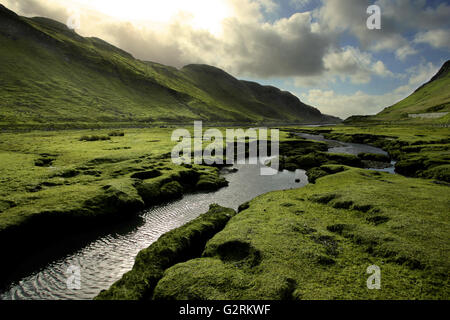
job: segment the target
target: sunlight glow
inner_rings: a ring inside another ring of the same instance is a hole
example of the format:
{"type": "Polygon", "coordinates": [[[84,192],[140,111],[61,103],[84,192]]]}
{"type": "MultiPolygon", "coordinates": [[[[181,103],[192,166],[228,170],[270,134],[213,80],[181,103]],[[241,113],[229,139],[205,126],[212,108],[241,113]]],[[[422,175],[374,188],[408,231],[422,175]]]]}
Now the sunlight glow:
{"type": "Polygon", "coordinates": [[[221,33],[222,21],[226,18],[232,16],[232,11],[226,0],[159,0],[129,0],[125,1],[121,0],[70,0],[74,5],[100,12],[113,18],[138,24],[153,23],[163,24],[176,20],[188,24],[197,29],[203,29],[215,34],[221,33]]]}

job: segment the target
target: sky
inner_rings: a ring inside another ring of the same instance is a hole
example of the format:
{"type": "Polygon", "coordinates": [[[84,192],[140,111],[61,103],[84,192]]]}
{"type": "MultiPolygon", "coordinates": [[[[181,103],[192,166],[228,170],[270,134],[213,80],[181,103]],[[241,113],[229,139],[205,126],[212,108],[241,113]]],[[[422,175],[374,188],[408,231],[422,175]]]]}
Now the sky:
{"type": "Polygon", "coordinates": [[[23,16],[44,16],[67,24],[81,35],[99,37],[133,54],[136,58],[178,67],[193,63],[203,63],[221,68],[238,78],[275,86],[293,93],[305,103],[316,107],[323,113],[346,118],[352,115],[366,115],[375,114],[409,95],[422,84],[428,81],[450,57],[450,0],[278,0],[129,0],[125,1],[107,0],[0,0],[1,4],[23,16]],[[370,5],[377,5],[380,9],[381,29],[368,29],[366,21],[372,15],[366,11],[370,5]]]}

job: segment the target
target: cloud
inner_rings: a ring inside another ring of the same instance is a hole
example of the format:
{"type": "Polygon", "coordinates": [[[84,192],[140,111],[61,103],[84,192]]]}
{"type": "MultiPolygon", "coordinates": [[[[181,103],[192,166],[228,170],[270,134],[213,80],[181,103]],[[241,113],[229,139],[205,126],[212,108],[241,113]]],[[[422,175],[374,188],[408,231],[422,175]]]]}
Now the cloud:
{"type": "Polygon", "coordinates": [[[268,13],[272,13],[278,10],[279,9],[279,5],[275,2],[271,0],[256,0],[262,8],[268,13]]]}
{"type": "Polygon", "coordinates": [[[375,114],[381,111],[386,107],[390,106],[412,94],[415,90],[423,84],[429,81],[432,77],[438,71],[438,67],[430,63],[424,63],[407,70],[408,78],[407,83],[388,93],[378,95],[365,93],[361,91],[357,91],[352,94],[340,94],[332,90],[311,89],[307,93],[300,95],[304,102],[318,107],[323,113],[336,115],[342,118],[346,118],[352,115],[368,115],[375,114]]]}
{"type": "Polygon", "coordinates": [[[370,82],[372,74],[384,77],[393,75],[385,66],[383,62],[379,60],[374,62],[371,54],[360,51],[358,48],[348,46],[339,50],[328,53],[324,58],[325,67],[333,76],[340,76],[343,80],[346,78],[350,78],[351,82],[356,84],[359,83],[366,83],[370,82]]]}
{"type": "Polygon", "coordinates": [[[448,18],[450,15],[450,4],[445,1],[436,6],[430,5],[431,1],[421,0],[379,0],[375,3],[382,8],[383,19],[388,21],[391,30],[401,31],[408,30],[412,30],[435,29],[444,26],[450,27],[450,22],[448,18]]]}
{"type": "Polygon", "coordinates": [[[152,28],[142,28],[138,30],[132,25],[125,23],[103,24],[101,30],[107,40],[120,47],[125,48],[139,58],[146,60],[151,60],[178,67],[191,63],[204,63],[218,66],[234,74],[242,76],[271,77],[286,77],[300,75],[317,75],[323,71],[323,57],[332,40],[319,34],[312,32],[309,14],[295,14],[289,18],[279,20],[274,23],[250,24],[241,21],[235,18],[226,19],[223,23],[223,29],[220,38],[204,30],[197,30],[180,20],[174,21],[162,31],[155,32],[152,28]]]}
{"type": "Polygon", "coordinates": [[[419,52],[417,50],[408,45],[405,45],[395,50],[395,55],[398,60],[403,61],[409,56],[414,55],[419,52]]]}
{"type": "Polygon", "coordinates": [[[311,28],[311,18],[309,13],[296,13],[289,18],[281,19],[272,24],[266,23],[259,25],[251,25],[232,19],[224,22],[224,40],[218,52],[222,54],[219,58],[219,64],[237,73],[261,77],[294,76],[301,75],[314,75],[321,74],[324,69],[323,58],[331,44],[335,41],[326,35],[313,32],[311,28]]]}
{"type": "MultiPolygon", "coordinates": [[[[303,96],[307,103],[318,106],[323,112],[345,117],[349,115],[375,113],[405,97],[430,78],[437,71],[434,65],[424,63],[408,70],[403,78],[389,70],[385,64],[386,60],[378,60],[378,53],[393,53],[396,58],[402,61],[421,52],[418,44],[427,44],[432,48],[449,48],[450,24],[450,4],[444,2],[432,6],[424,0],[380,0],[376,1],[350,0],[343,1],[322,0],[321,5],[312,11],[290,14],[284,18],[277,18],[285,5],[301,10],[317,0],[290,0],[283,3],[275,0],[214,0],[221,8],[220,13],[199,6],[205,20],[214,22],[218,30],[204,27],[197,23],[193,7],[180,0],[165,0],[163,4],[149,1],[141,2],[143,7],[156,8],[151,16],[159,17],[161,7],[182,4],[182,10],[157,21],[146,20],[147,11],[139,15],[142,19],[131,21],[110,14],[112,10],[100,11],[93,3],[106,3],[110,8],[130,10],[132,0],[127,2],[100,0],[0,0],[6,6],[22,15],[31,16],[44,16],[63,22],[67,21],[71,8],[79,8],[81,15],[81,27],[77,32],[84,36],[97,36],[131,53],[139,59],[153,61],[177,67],[192,63],[203,63],[220,67],[238,77],[249,77],[254,79],[271,78],[281,79],[298,87],[317,88],[303,96]],[[404,83],[392,92],[376,95],[356,91],[352,94],[342,94],[330,89],[339,81],[348,83],[350,89],[352,84],[366,84],[378,78],[389,78],[404,79],[404,83]],[[368,5],[375,3],[381,7],[382,30],[367,30],[366,23],[368,5]]],[[[128,16],[135,15],[132,10],[128,16]]]]}
{"type": "Polygon", "coordinates": [[[49,1],[29,0],[8,0],[0,2],[10,9],[21,15],[30,16],[43,16],[52,18],[62,22],[67,20],[69,17],[69,12],[66,6],[62,6],[61,4],[54,5],[54,3],[49,1]]]}
{"type": "MultiPolygon", "coordinates": [[[[349,80],[353,83],[368,83],[374,75],[385,77],[392,76],[381,61],[373,61],[367,52],[371,50],[375,51],[392,50],[400,61],[417,52],[401,34],[404,29],[403,25],[411,22],[400,22],[397,12],[403,10],[409,20],[416,19],[420,24],[431,27],[436,26],[438,21],[442,23],[443,18],[450,7],[443,4],[435,9],[427,7],[423,1],[402,0],[390,1],[381,0],[376,2],[382,7],[383,27],[381,32],[366,29],[367,1],[358,0],[338,1],[324,0],[322,7],[312,12],[296,13],[288,17],[269,22],[265,21],[264,12],[274,12],[281,6],[273,0],[215,0],[226,6],[230,14],[222,20],[220,32],[216,33],[195,26],[188,12],[180,12],[166,21],[156,23],[130,22],[113,18],[95,10],[95,6],[81,5],[81,28],[77,31],[82,35],[99,37],[131,53],[139,59],[154,61],[178,67],[193,63],[203,63],[215,65],[240,77],[258,77],[262,78],[293,77],[298,85],[302,83],[311,85],[325,82],[318,77],[330,77],[326,82],[334,82],[336,77],[349,80]],[[340,36],[339,32],[348,30],[361,41],[361,48],[345,48],[336,49],[340,36]],[[423,21],[419,18],[418,14],[424,15],[423,21]],[[317,20],[313,22],[313,15],[317,20]]],[[[7,0],[2,2],[21,14],[46,16],[61,21],[66,21],[68,17],[68,9],[83,1],[27,0],[7,0]]],[[[417,36],[415,43],[425,42],[442,47],[444,39],[440,33],[425,33],[417,36]]],[[[307,5],[311,0],[292,0],[297,5],[307,5]]]]}
{"type": "Polygon", "coordinates": [[[327,83],[335,83],[338,78],[342,81],[350,80],[351,83],[356,84],[365,84],[370,82],[373,76],[386,77],[393,77],[395,76],[391,71],[387,69],[384,63],[380,60],[375,60],[371,54],[367,52],[362,52],[357,48],[351,46],[347,46],[342,48],[335,48],[331,49],[325,54],[323,59],[324,63],[325,73],[319,76],[301,77],[295,77],[294,82],[295,86],[300,87],[322,87],[327,86],[327,83]]]}
{"type": "Polygon", "coordinates": [[[408,56],[416,54],[417,50],[412,47],[410,42],[404,35],[408,33],[426,30],[446,26],[449,28],[450,5],[443,3],[435,7],[428,6],[426,0],[379,0],[374,3],[380,6],[381,10],[381,14],[382,30],[369,30],[366,26],[366,20],[368,17],[366,10],[370,1],[352,0],[342,1],[324,0],[323,6],[315,12],[315,17],[323,23],[322,28],[330,31],[348,32],[356,37],[363,49],[377,51],[392,51],[399,60],[403,60],[408,56]]]}
{"type": "Polygon", "coordinates": [[[290,0],[289,2],[291,6],[292,6],[297,9],[302,9],[313,1],[314,0],[290,0]]]}
{"type": "Polygon", "coordinates": [[[332,90],[311,89],[307,94],[302,96],[305,102],[314,105],[320,109],[322,113],[331,114],[338,116],[345,119],[351,115],[360,114],[374,114],[381,110],[380,106],[389,104],[393,100],[388,97],[383,95],[379,96],[367,94],[361,91],[358,91],[351,95],[339,94],[332,90]]]}
{"type": "Polygon", "coordinates": [[[387,69],[383,62],[380,60],[378,60],[378,61],[374,63],[372,67],[372,71],[377,75],[383,77],[393,77],[394,75],[391,71],[387,69]]]}
{"type": "MultiPolygon", "coordinates": [[[[427,63],[422,63],[418,65],[411,67],[406,70],[406,74],[408,79],[407,83],[397,88],[393,92],[396,94],[408,95],[417,89],[422,85],[430,80],[439,70],[441,67],[430,62],[427,63]]],[[[442,61],[441,65],[444,63],[442,61]]]]}
{"type": "MultiPolygon", "coordinates": [[[[178,67],[193,63],[203,63],[218,66],[238,76],[249,76],[265,78],[272,77],[284,77],[304,75],[316,75],[324,72],[323,57],[334,40],[330,35],[313,32],[310,13],[296,13],[287,18],[279,19],[273,22],[265,22],[262,11],[276,10],[277,5],[272,0],[226,0],[232,15],[222,21],[222,29],[220,33],[214,34],[204,29],[194,27],[187,15],[180,14],[156,27],[151,24],[136,24],[111,18],[101,13],[85,7],[81,7],[81,28],[77,31],[82,35],[99,37],[131,53],[139,59],[154,61],[178,67]]],[[[10,0],[5,3],[22,14],[33,15],[44,15],[62,21],[67,21],[67,11],[62,3],[49,0],[24,0],[18,1],[10,0]]]]}
{"type": "Polygon", "coordinates": [[[416,34],[414,41],[416,43],[425,43],[430,45],[435,48],[441,48],[450,49],[450,29],[444,30],[446,29],[438,29],[436,30],[432,30],[416,34]]]}

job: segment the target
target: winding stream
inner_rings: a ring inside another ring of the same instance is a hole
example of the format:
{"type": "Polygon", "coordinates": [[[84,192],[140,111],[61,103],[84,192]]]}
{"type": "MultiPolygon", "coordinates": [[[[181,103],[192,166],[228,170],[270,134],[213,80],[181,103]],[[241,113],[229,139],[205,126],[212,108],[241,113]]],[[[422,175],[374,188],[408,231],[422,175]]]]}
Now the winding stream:
{"type": "MultiPolygon", "coordinates": [[[[325,138],[321,135],[317,135],[301,133],[297,136],[312,140],[321,141],[327,142],[330,146],[328,150],[329,153],[339,153],[357,155],[361,153],[369,153],[387,155],[389,154],[387,152],[379,148],[364,144],[352,143],[346,143],[334,140],[330,140],[325,138]]],[[[391,161],[391,166],[383,169],[370,168],[370,170],[374,170],[379,171],[395,174],[395,161],[391,161]]]]}
{"type": "MultiPolygon", "coordinates": [[[[236,209],[239,205],[260,195],[271,191],[303,187],[308,183],[305,171],[299,169],[297,173],[284,171],[274,176],[260,176],[259,165],[245,165],[235,165],[239,172],[233,173],[224,172],[224,176],[230,182],[229,186],[212,193],[200,193],[185,195],[182,199],[163,205],[157,206],[143,212],[140,223],[135,223],[120,230],[99,237],[95,240],[89,242],[82,248],[66,254],[61,258],[56,259],[12,284],[0,295],[0,299],[11,300],[42,300],[75,299],[79,300],[92,299],[102,290],[108,288],[133,266],[135,257],[139,251],[147,247],[157,240],[161,235],[194,219],[208,210],[210,204],[215,203],[236,209]],[[67,269],[71,266],[80,267],[81,285],[80,290],[71,290],[67,288],[67,269]],[[294,181],[300,176],[300,184],[294,181]]],[[[357,154],[363,152],[387,154],[382,150],[371,146],[326,140],[321,136],[301,134],[305,138],[329,142],[333,146],[328,152],[357,154]]],[[[393,168],[380,169],[389,172],[393,172],[393,168]]]]}

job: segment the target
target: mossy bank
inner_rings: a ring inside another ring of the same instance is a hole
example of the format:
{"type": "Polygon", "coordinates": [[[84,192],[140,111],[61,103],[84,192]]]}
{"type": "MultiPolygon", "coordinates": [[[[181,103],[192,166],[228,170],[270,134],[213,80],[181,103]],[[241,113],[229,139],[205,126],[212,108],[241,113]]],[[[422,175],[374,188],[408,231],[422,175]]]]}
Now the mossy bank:
{"type": "Polygon", "coordinates": [[[0,245],[5,263],[2,263],[2,280],[19,264],[24,252],[37,252],[41,247],[72,234],[81,235],[92,230],[135,218],[142,209],[167,201],[174,200],[189,192],[200,191],[204,192],[216,190],[227,185],[227,181],[220,176],[218,168],[197,165],[191,166],[177,166],[172,163],[170,152],[175,143],[170,141],[171,128],[164,129],[128,129],[119,133],[105,130],[45,132],[35,132],[18,134],[6,133],[1,134],[0,147],[1,166],[0,211],[0,245]],[[110,139],[80,139],[84,136],[106,136],[110,139]]]}
{"type": "Polygon", "coordinates": [[[207,241],[224,228],[226,224],[236,213],[234,210],[221,207],[217,205],[211,205],[209,211],[181,227],[173,230],[163,235],[154,243],[148,248],[141,251],[136,258],[133,269],[127,273],[108,290],[101,292],[97,299],[101,300],[114,299],[116,300],[145,299],[151,298],[154,289],[159,280],[163,277],[164,271],[177,263],[189,260],[193,258],[200,257],[207,241]]]}
{"type": "MultiPolygon", "coordinates": [[[[207,241],[202,253],[188,260],[167,264],[161,277],[162,268],[158,269],[158,281],[153,281],[146,295],[140,294],[140,290],[147,282],[144,277],[160,259],[154,255],[142,265],[142,254],[136,261],[135,268],[111,288],[100,295],[100,299],[142,299],[183,300],[230,299],[235,300],[284,299],[293,300],[328,299],[450,299],[450,222],[448,184],[438,179],[412,178],[348,166],[339,163],[350,160],[340,155],[327,155],[323,162],[332,164],[320,165],[322,161],[312,163],[308,172],[311,184],[301,189],[272,192],[258,197],[240,207],[240,212],[229,220],[224,229],[207,241]],[[376,265],[381,269],[381,290],[372,290],[367,287],[368,267],[376,265]]],[[[281,149],[284,157],[294,159],[312,154],[323,154],[326,149],[318,142],[310,142],[290,137],[281,149]]],[[[364,161],[388,161],[386,157],[363,154],[353,158],[355,166],[364,166],[364,161]]],[[[418,129],[398,136],[398,140],[416,142],[421,140],[418,129]]],[[[428,134],[426,139],[432,146],[446,137],[445,131],[437,131],[434,135],[428,134]]],[[[393,137],[373,135],[383,142],[393,137]]],[[[294,169],[303,164],[287,161],[294,169]]],[[[153,247],[157,248],[165,242],[162,237],[153,247]]],[[[355,138],[356,130],[345,136],[355,138]]],[[[347,128],[336,128],[335,130],[352,130],[347,128]]],[[[371,139],[357,142],[375,142],[371,139]]],[[[400,134],[401,129],[391,129],[400,134]]]]}
{"type": "MultiPolygon", "coordinates": [[[[360,143],[373,145],[381,148],[387,151],[392,159],[396,161],[395,168],[396,172],[405,176],[435,179],[446,183],[450,183],[450,131],[448,128],[424,125],[408,126],[376,125],[369,126],[340,126],[325,128],[300,128],[302,129],[289,128],[283,129],[290,132],[295,131],[316,134],[321,134],[328,139],[354,143],[360,143]]],[[[341,163],[353,166],[359,166],[356,158],[347,157],[346,162],[339,161],[341,163]]],[[[315,156],[316,160],[327,164],[327,161],[323,161],[323,156],[319,154],[315,156]]]]}
{"type": "MultiPolygon", "coordinates": [[[[159,280],[151,282],[152,295],[140,295],[141,288],[149,283],[145,278],[155,270],[154,265],[166,260],[154,254],[156,248],[161,251],[168,238],[175,239],[172,235],[161,238],[158,242],[138,256],[135,267],[108,291],[99,296],[104,299],[130,298],[163,299],[377,299],[448,299],[450,295],[449,277],[450,265],[450,229],[448,187],[435,184],[429,180],[405,178],[401,176],[341,166],[340,172],[319,178],[316,182],[302,189],[273,192],[254,199],[229,221],[225,228],[208,241],[202,253],[192,259],[172,265],[161,274],[163,268],[156,268],[159,280]],[[372,264],[381,268],[381,290],[369,290],[366,283],[369,276],[366,271],[372,264]]],[[[184,237],[183,243],[190,243],[180,230],[179,237],[184,237]]],[[[324,170],[333,172],[333,166],[327,166],[324,170]]]]}

